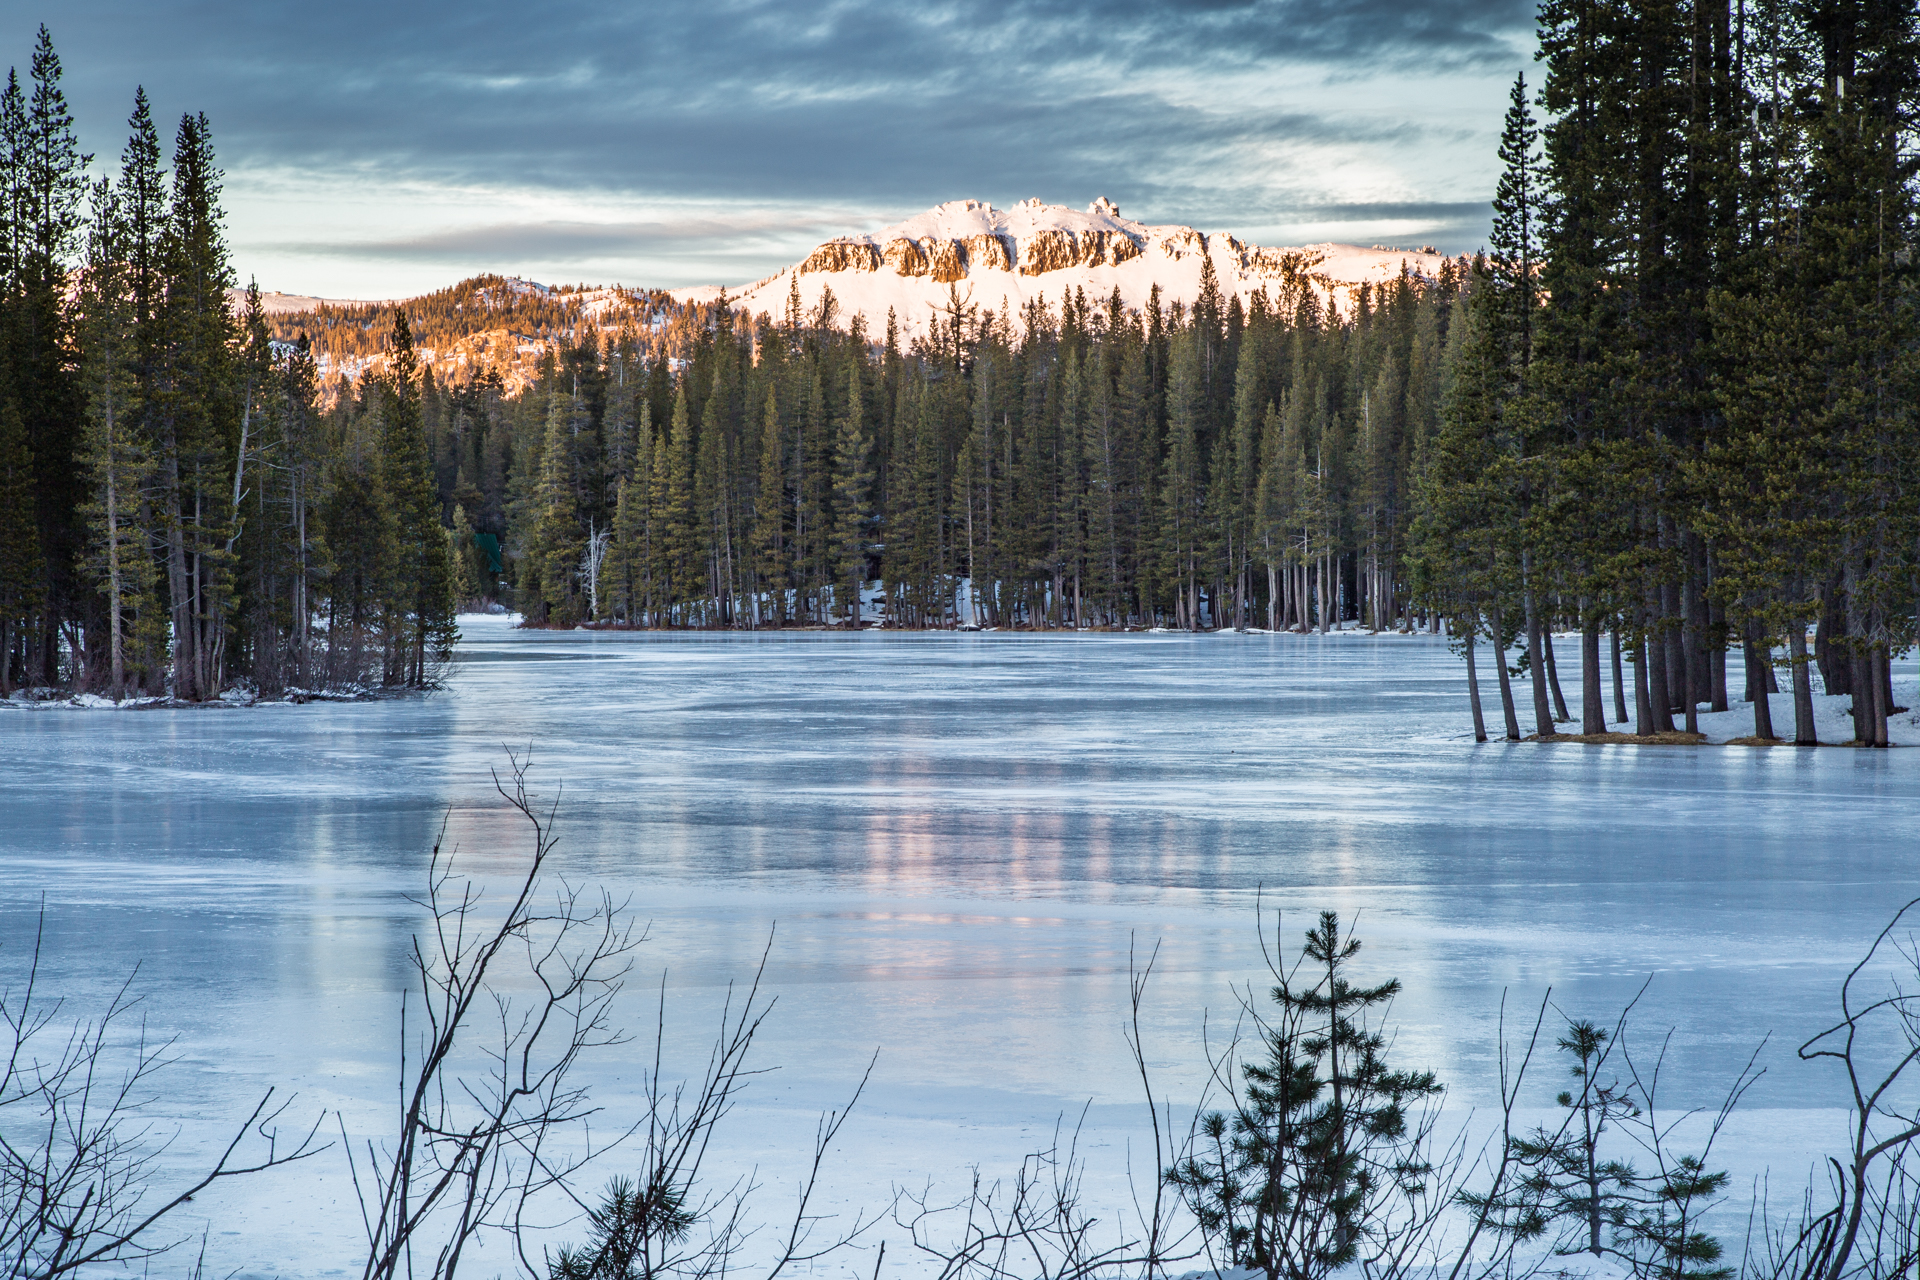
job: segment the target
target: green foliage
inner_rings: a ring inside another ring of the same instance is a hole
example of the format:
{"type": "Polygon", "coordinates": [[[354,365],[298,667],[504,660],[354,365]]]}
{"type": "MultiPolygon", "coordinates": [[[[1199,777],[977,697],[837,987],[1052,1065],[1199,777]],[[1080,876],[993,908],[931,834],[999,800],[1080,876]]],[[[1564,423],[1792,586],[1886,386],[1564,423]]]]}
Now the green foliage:
{"type": "Polygon", "coordinates": [[[1183,1192],[1203,1229],[1223,1243],[1233,1264],[1258,1270],[1271,1280],[1317,1280],[1357,1260],[1384,1241],[1391,1202],[1421,1195],[1431,1168],[1425,1148],[1428,1118],[1417,1109],[1443,1090],[1431,1072],[1391,1070],[1386,1060],[1389,1039],[1377,1019],[1401,988],[1397,979],[1359,987],[1350,977],[1350,963],[1361,947],[1333,912],[1322,912],[1293,965],[1275,968],[1270,1012],[1249,1008],[1264,1056],[1239,1064],[1243,1083],[1229,1108],[1202,1116],[1200,1151],[1167,1171],[1167,1180],[1183,1192]]]}
{"type": "MultiPolygon", "coordinates": [[[[1613,1062],[1619,1031],[1571,1018],[1556,1045],[1568,1058],[1573,1087],[1557,1094],[1563,1122],[1508,1139],[1509,1157],[1525,1175],[1493,1196],[1460,1193],[1459,1199],[1498,1232],[1521,1241],[1547,1238],[1555,1255],[1615,1259],[1642,1280],[1728,1280],[1733,1268],[1717,1265],[1723,1251],[1717,1240],[1700,1229],[1701,1216],[1727,1186],[1728,1174],[1708,1169],[1705,1153],[1674,1153],[1667,1146],[1671,1131],[1656,1120],[1654,1090],[1659,1071],[1643,1076],[1628,1059],[1624,1083],[1613,1062]],[[1651,1157],[1655,1168],[1644,1173],[1623,1152],[1651,1157]]],[[[1708,1149],[1732,1106],[1751,1081],[1750,1068],[1735,1084],[1706,1138],[1708,1149]]]]}
{"type": "Polygon", "coordinates": [[[686,1201],[685,1189],[661,1182],[639,1189],[630,1178],[611,1178],[600,1206],[588,1210],[589,1243],[579,1248],[563,1247],[548,1268],[549,1280],[642,1280],[653,1275],[662,1247],[684,1240],[698,1219],[686,1201]]]}

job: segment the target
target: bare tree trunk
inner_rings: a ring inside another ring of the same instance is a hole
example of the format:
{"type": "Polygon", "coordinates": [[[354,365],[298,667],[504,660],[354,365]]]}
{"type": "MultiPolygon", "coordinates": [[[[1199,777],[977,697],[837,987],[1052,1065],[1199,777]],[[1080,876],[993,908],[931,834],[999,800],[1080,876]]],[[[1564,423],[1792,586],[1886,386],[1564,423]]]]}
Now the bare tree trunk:
{"type": "Polygon", "coordinates": [[[1854,742],[1865,747],[1875,745],[1874,738],[1875,703],[1877,699],[1877,681],[1873,679],[1867,654],[1858,646],[1848,645],[1847,658],[1851,673],[1852,693],[1851,713],[1854,729],[1854,742]]]}
{"type": "Polygon", "coordinates": [[[1519,741],[1521,737],[1508,668],[1503,621],[1503,611],[1497,603],[1492,611],[1492,619],[1495,642],[1493,647],[1497,665],[1498,681],[1507,739],[1511,741],[1519,741]]]}
{"type": "Polygon", "coordinates": [[[1541,629],[1542,648],[1545,660],[1547,678],[1557,723],[1566,722],[1571,719],[1557,674],[1556,656],[1553,640],[1551,619],[1543,619],[1541,629]]]}
{"type": "Polygon", "coordinates": [[[1542,737],[1552,736],[1555,731],[1548,700],[1544,659],[1542,651],[1539,622],[1536,614],[1533,593],[1529,587],[1523,598],[1526,641],[1537,734],[1542,737]]]}
{"type": "Polygon", "coordinates": [[[1625,700],[1620,637],[1620,632],[1617,625],[1610,629],[1610,652],[1612,672],[1612,684],[1615,709],[1615,723],[1626,723],[1629,719],[1625,700]]]}
{"type": "Polygon", "coordinates": [[[1883,641],[1875,644],[1869,653],[1875,691],[1874,724],[1874,745],[1882,748],[1890,746],[1888,720],[1893,708],[1889,655],[1887,644],[1883,641]]]}
{"type": "Polygon", "coordinates": [[[1582,671],[1583,734],[1598,734],[1607,732],[1600,662],[1600,626],[1597,618],[1583,619],[1581,647],[1582,671]]]}
{"type": "Polygon", "coordinates": [[[1646,652],[1646,679],[1652,712],[1651,728],[1641,732],[1660,732],[1673,730],[1671,689],[1669,683],[1668,655],[1669,651],[1660,608],[1660,592],[1655,588],[1650,594],[1652,598],[1652,625],[1643,645],[1646,652]]]}
{"type": "Polygon", "coordinates": [[[1487,739],[1476,668],[1475,647],[1477,620],[1469,619],[1464,640],[1464,653],[1467,669],[1468,687],[1476,742],[1486,742],[1487,739]]]}
{"type": "Polygon", "coordinates": [[[1652,688],[1650,652],[1654,649],[1642,635],[1636,640],[1634,660],[1635,673],[1636,723],[1636,733],[1644,737],[1657,731],[1657,721],[1654,710],[1656,703],[1652,688]]]}
{"type": "Polygon", "coordinates": [[[1749,626],[1743,643],[1748,699],[1752,702],[1756,737],[1772,739],[1776,736],[1772,725],[1770,701],[1761,674],[1761,667],[1767,660],[1767,650],[1755,639],[1758,629],[1757,624],[1749,626]]]}
{"type": "Polygon", "coordinates": [[[1795,717],[1795,744],[1802,746],[1818,745],[1819,741],[1814,716],[1804,623],[1797,620],[1790,625],[1788,639],[1795,717]]]}

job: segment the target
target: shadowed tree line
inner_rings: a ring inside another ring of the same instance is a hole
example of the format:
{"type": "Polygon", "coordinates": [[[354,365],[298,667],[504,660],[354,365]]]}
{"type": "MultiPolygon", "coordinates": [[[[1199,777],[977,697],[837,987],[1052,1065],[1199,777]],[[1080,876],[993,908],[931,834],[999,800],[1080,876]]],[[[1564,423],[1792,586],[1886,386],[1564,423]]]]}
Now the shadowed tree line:
{"type": "Polygon", "coordinates": [[[629,291],[548,290],[484,277],[389,311],[348,308],[274,320],[220,305],[229,281],[207,122],[183,119],[168,171],[142,97],[118,176],[88,192],[47,39],[10,96],[5,388],[0,414],[0,680],[204,699],[238,678],[262,687],[427,683],[450,647],[456,603],[509,602],[537,625],[1328,629],[1446,630],[1465,654],[1481,736],[1476,646],[1492,642],[1504,733],[1571,722],[1551,634],[1578,631],[1582,732],[1630,719],[1643,735],[1685,728],[1744,692],[1760,738],[1776,738],[1767,692],[1783,677],[1795,692],[1795,740],[1812,740],[1812,673],[1853,701],[1858,742],[1886,743],[1890,658],[1912,642],[1919,603],[1913,261],[1915,14],[1889,0],[1665,4],[1550,1],[1540,10],[1541,93],[1515,83],[1488,255],[1332,299],[1296,274],[1242,301],[1205,275],[1198,298],[1133,309],[1079,292],[1012,310],[954,290],[912,342],[821,305],[756,316],[629,291]],[[461,335],[521,326],[538,342],[531,368],[451,359],[461,335]],[[435,366],[414,358],[415,325],[431,330],[435,366]],[[326,375],[301,324],[330,346],[326,375]]]}
{"type": "Polygon", "coordinates": [[[433,682],[453,643],[453,560],[433,482],[419,376],[403,316],[391,328],[388,369],[361,379],[350,401],[323,412],[315,362],[307,342],[274,343],[253,289],[236,312],[210,124],[203,115],[183,115],[168,154],[144,91],[137,91],[119,164],[91,182],[60,84],[62,67],[43,26],[24,82],[13,72],[0,99],[0,563],[0,695],[23,685],[204,701],[239,681],[270,689],[374,683],[416,687],[433,682]]]}
{"type": "MultiPolygon", "coordinates": [[[[1695,729],[1699,708],[1728,709],[1727,651],[1739,652],[1758,738],[1776,738],[1768,698],[1782,665],[1794,691],[1794,741],[1815,742],[1809,661],[1819,664],[1827,693],[1852,695],[1856,741],[1884,747],[1892,701],[1888,659],[1914,642],[1920,563],[1920,437],[1913,420],[1920,373],[1913,249],[1920,44],[1912,5],[1878,0],[1640,3],[1546,0],[1538,18],[1544,83],[1536,101],[1517,81],[1503,132],[1491,252],[1478,271],[1431,454],[1419,480],[1416,593],[1447,617],[1472,669],[1474,640],[1523,645],[1535,729],[1544,736],[1570,717],[1555,676],[1549,628],[1579,630],[1583,734],[1631,717],[1639,734],[1695,729]],[[1612,667],[1613,708],[1605,706],[1603,661],[1612,667]]],[[[1506,736],[1521,735],[1504,661],[1499,684],[1506,736]]],[[[1474,678],[1475,730],[1486,737],[1474,678]]]]}

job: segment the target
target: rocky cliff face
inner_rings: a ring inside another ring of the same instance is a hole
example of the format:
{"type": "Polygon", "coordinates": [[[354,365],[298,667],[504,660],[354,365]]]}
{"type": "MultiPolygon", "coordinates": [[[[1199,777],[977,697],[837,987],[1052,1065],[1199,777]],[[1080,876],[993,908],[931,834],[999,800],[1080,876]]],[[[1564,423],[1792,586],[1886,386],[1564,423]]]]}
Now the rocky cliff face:
{"type": "MultiPolygon", "coordinates": [[[[796,268],[800,274],[883,271],[907,278],[928,278],[937,283],[956,283],[985,272],[1008,272],[1034,278],[1058,272],[1120,266],[1152,252],[1159,258],[1176,262],[1211,253],[1223,253],[1244,269],[1274,277],[1306,268],[1301,251],[1265,249],[1246,245],[1228,235],[1209,236],[1185,226],[1151,227],[1121,219],[1117,207],[1103,197],[1095,201],[1085,216],[1030,200],[1015,208],[1032,224],[1044,220],[1034,214],[1069,214],[1087,226],[1009,225],[968,235],[888,235],[842,238],[819,246],[796,268]]],[[[969,201],[941,207],[914,222],[944,221],[938,216],[953,211],[978,215],[974,220],[1013,224],[1018,220],[987,205],[969,201]]]]}
{"type": "Polygon", "coordinates": [[[1090,230],[1077,232],[1061,229],[1040,230],[1020,244],[1020,274],[1032,276],[1065,269],[1115,266],[1142,255],[1140,243],[1124,231],[1090,230]]]}
{"type": "MultiPolygon", "coordinates": [[[[966,280],[970,266],[978,265],[983,270],[1011,270],[1011,255],[1004,238],[985,233],[963,240],[941,237],[891,238],[882,246],[864,242],[841,240],[819,246],[797,269],[802,274],[887,270],[904,277],[929,277],[938,284],[966,280]]],[[[1022,272],[1034,274],[1027,270],[1023,260],[1022,272]]]]}
{"type": "Polygon", "coordinates": [[[969,263],[986,270],[1011,271],[1013,256],[1019,250],[1009,247],[1009,238],[996,234],[988,233],[972,235],[966,242],[969,263]]]}
{"type": "Polygon", "coordinates": [[[876,271],[882,264],[882,254],[876,245],[842,240],[820,245],[797,269],[802,273],[849,271],[853,270],[876,271]]]}

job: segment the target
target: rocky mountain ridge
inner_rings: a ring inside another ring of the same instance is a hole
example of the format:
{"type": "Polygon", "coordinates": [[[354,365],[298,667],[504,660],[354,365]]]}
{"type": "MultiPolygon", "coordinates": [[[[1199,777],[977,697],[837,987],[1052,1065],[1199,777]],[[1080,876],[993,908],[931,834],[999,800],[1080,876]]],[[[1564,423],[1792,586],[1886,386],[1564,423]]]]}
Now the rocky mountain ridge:
{"type": "Polygon", "coordinates": [[[977,199],[948,202],[876,233],[842,236],[821,245],[795,265],[735,292],[712,287],[673,290],[674,297],[688,301],[728,300],[738,310],[782,317],[793,306],[816,315],[830,289],[834,311],[843,321],[858,313],[877,336],[891,311],[904,339],[923,334],[933,314],[951,309],[956,290],[975,306],[1016,310],[1033,299],[1059,301],[1077,289],[1104,303],[1117,288],[1126,307],[1140,310],[1158,285],[1162,303],[1190,303],[1199,295],[1204,261],[1211,261],[1220,292],[1249,300],[1255,291],[1312,290],[1326,306],[1345,312],[1363,284],[1382,285],[1402,274],[1434,280],[1447,259],[1429,246],[1412,249],[1327,243],[1296,247],[1264,247],[1179,224],[1148,224],[1127,218],[1104,196],[1082,211],[1030,198],[1005,211],[977,199]]]}

